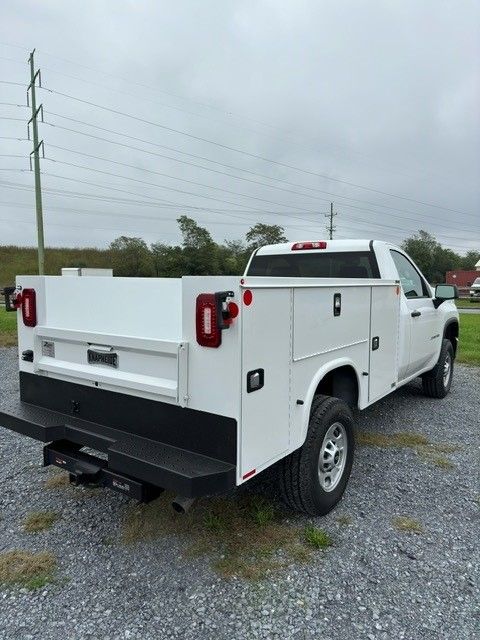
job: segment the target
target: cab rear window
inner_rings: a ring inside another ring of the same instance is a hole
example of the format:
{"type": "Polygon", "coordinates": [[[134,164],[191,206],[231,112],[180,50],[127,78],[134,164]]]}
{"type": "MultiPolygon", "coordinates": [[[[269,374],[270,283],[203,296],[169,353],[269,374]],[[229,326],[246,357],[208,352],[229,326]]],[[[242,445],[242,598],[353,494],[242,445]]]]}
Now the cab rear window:
{"type": "Polygon", "coordinates": [[[295,253],[289,254],[257,255],[253,257],[247,275],[254,276],[315,278],[380,278],[377,262],[374,253],[370,251],[364,252],[295,253]]]}

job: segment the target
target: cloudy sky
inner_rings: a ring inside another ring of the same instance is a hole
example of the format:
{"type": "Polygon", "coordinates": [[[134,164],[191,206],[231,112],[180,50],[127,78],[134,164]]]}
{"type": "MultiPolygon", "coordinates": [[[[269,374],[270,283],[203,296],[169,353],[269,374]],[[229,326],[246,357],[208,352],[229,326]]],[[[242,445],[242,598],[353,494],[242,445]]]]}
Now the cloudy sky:
{"type": "Polygon", "coordinates": [[[36,244],[33,174],[28,171],[31,142],[25,140],[30,112],[25,106],[29,51],[36,46],[35,63],[41,69],[42,89],[37,89],[37,101],[43,103],[45,124],[40,124],[46,159],[41,161],[46,244],[50,246],[105,246],[119,235],[141,236],[147,241],[179,242],[176,217],[183,212],[209,228],[215,240],[241,238],[252,224],[259,221],[283,225],[290,240],[325,238],[325,215],[334,201],[336,237],[379,238],[397,242],[421,228],[432,232],[444,244],[461,253],[480,246],[480,3],[476,0],[176,0],[81,0],[2,0],[0,11],[0,244],[36,244]]]}

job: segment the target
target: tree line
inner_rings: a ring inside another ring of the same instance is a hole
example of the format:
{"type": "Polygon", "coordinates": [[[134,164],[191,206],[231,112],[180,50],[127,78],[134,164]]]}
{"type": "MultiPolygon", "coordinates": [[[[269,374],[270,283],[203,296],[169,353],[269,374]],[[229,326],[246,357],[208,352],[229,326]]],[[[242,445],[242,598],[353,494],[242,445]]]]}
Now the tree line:
{"type": "MultiPolygon", "coordinates": [[[[130,276],[180,277],[184,275],[238,275],[242,273],[253,250],[260,246],[288,241],[283,227],[258,223],[251,227],[243,240],[233,240],[220,244],[214,242],[209,231],[184,214],[177,219],[182,237],[182,245],[172,246],[161,242],[153,243],[149,247],[142,238],[122,236],[110,243],[114,275],[130,276]]],[[[401,246],[413,259],[430,282],[437,283],[443,282],[447,271],[456,269],[473,270],[480,257],[480,252],[472,250],[462,257],[451,249],[443,247],[430,233],[422,230],[402,242],[401,246]]]]}
{"type": "Polygon", "coordinates": [[[158,241],[149,246],[142,238],[122,236],[114,240],[110,245],[114,274],[119,276],[164,277],[180,277],[184,275],[237,275],[242,273],[253,250],[260,246],[288,241],[281,226],[258,223],[251,227],[242,240],[227,241],[223,244],[215,243],[209,231],[187,216],[183,215],[177,219],[182,237],[182,245],[172,246],[158,241]]]}
{"type": "MultiPolygon", "coordinates": [[[[243,239],[227,241],[221,244],[214,242],[209,231],[187,216],[183,215],[177,219],[182,237],[181,244],[174,246],[161,242],[155,242],[149,246],[142,238],[122,236],[114,240],[107,249],[81,248],[47,248],[45,270],[47,275],[59,275],[61,267],[113,267],[115,275],[122,276],[166,277],[180,277],[184,275],[241,275],[253,250],[259,246],[288,241],[282,226],[257,223],[250,228],[243,239]]],[[[471,250],[464,257],[442,245],[428,232],[422,230],[403,241],[402,246],[413,259],[432,284],[444,282],[446,271],[458,269],[473,270],[480,257],[480,252],[471,250]]],[[[37,251],[32,247],[0,246],[0,288],[14,283],[16,275],[37,273],[37,251]]],[[[311,239],[322,239],[312,235],[311,239]]]]}

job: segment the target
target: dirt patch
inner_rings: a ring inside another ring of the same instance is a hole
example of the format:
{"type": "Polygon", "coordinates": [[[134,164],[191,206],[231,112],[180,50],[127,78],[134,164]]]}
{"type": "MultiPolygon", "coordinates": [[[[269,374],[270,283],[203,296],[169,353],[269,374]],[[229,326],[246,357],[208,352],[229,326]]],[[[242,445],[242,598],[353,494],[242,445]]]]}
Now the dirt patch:
{"type": "Polygon", "coordinates": [[[24,521],[24,529],[26,532],[33,533],[39,532],[50,529],[59,518],[58,514],[52,511],[41,511],[28,514],[24,521]]]}
{"type": "Polygon", "coordinates": [[[56,472],[45,481],[44,487],[50,489],[58,489],[66,487],[70,485],[69,478],[68,474],[64,472],[56,472]]]}
{"type": "Polygon", "coordinates": [[[458,450],[459,446],[442,443],[431,443],[426,436],[413,432],[399,432],[390,434],[386,434],[366,431],[359,431],[356,435],[356,440],[359,445],[370,446],[384,448],[409,448],[415,451],[421,459],[442,469],[448,470],[456,467],[448,458],[445,454],[452,453],[458,450]]]}
{"type": "Polygon", "coordinates": [[[172,496],[164,495],[157,500],[147,505],[133,507],[128,509],[122,534],[122,541],[127,544],[173,535],[179,536],[183,540],[187,556],[208,556],[214,569],[225,577],[239,577],[255,580],[267,577],[271,572],[293,564],[308,561],[315,546],[306,537],[305,529],[288,521],[286,514],[263,498],[258,496],[228,497],[199,500],[187,514],[181,516],[171,509],[172,496]]]}

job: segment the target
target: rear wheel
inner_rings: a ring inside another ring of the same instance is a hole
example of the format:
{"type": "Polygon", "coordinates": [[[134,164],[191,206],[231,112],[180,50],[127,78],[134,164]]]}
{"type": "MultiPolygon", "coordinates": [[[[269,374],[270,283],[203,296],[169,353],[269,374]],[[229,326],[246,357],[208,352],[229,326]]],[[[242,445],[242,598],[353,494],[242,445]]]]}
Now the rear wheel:
{"type": "Polygon", "coordinates": [[[323,515],[329,512],[340,500],[344,492],[352,468],[354,448],[354,422],[352,412],[346,403],[337,398],[319,395],[314,398],[306,440],[302,447],[285,458],[280,469],[280,483],[284,501],[294,510],[311,515],[323,515]]]}
{"type": "Polygon", "coordinates": [[[454,361],[454,353],[452,344],[448,339],[443,339],[442,346],[438,362],[433,369],[422,376],[422,384],[425,395],[435,398],[444,398],[448,393],[451,387],[453,375],[454,361]]]}

